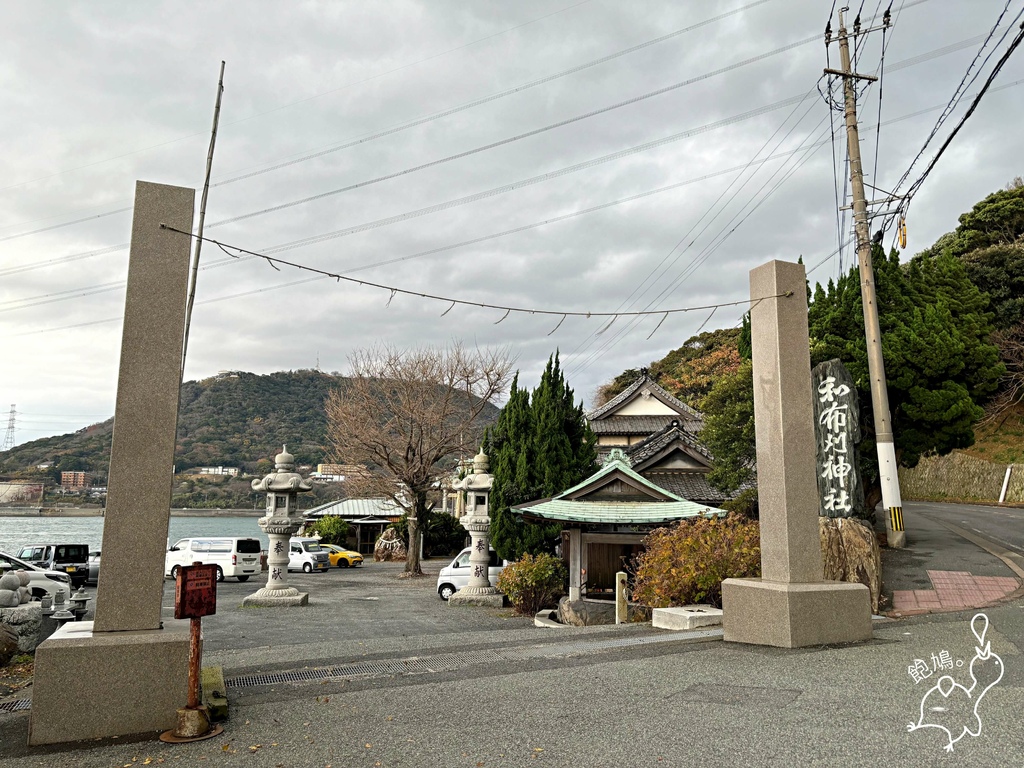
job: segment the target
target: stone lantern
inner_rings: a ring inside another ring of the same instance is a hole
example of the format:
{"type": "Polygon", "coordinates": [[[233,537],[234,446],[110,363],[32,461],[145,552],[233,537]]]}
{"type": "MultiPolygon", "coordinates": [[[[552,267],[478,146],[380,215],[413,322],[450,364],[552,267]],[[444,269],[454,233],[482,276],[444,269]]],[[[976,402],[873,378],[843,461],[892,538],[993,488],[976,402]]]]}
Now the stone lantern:
{"type": "Polygon", "coordinates": [[[465,494],[464,513],[460,520],[471,536],[471,553],[469,563],[471,572],[468,584],[449,598],[448,604],[478,605],[494,607],[502,607],[504,598],[489,582],[490,551],[489,546],[489,495],[495,478],[488,471],[488,456],[481,451],[473,459],[472,472],[453,484],[453,488],[465,494]]]}
{"type": "Polygon", "coordinates": [[[297,511],[297,494],[312,490],[311,484],[294,471],[294,458],[284,445],[283,451],[275,457],[275,469],[262,479],[252,481],[252,490],[266,493],[266,514],[258,520],[258,524],[269,538],[268,567],[269,572],[267,585],[243,599],[242,606],[298,606],[308,604],[308,593],[302,593],[287,584],[290,539],[298,530],[303,522],[297,511]]]}

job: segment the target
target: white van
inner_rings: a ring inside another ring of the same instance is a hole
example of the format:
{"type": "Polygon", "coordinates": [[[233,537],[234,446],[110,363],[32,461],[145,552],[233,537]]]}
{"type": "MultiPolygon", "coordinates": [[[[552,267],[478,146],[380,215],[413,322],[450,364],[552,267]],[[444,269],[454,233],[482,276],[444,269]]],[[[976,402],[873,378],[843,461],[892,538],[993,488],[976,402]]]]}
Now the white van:
{"type": "Polygon", "coordinates": [[[198,562],[217,565],[217,581],[222,581],[227,577],[235,577],[242,583],[261,571],[261,559],[262,543],[259,539],[248,537],[197,537],[178,540],[169,550],[165,559],[165,575],[176,580],[180,567],[198,562]]]}
{"type": "MultiPolygon", "coordinates": [[[[437,591],[440,597],[446,601],[458,590],[467,586],[472,572],[469,560],[472,549],[466,548],[447,566],[441,569],[437,581],[437,591]]],[[[490,558],[488,576],[491,586],[496,586],[498,577],[509,561],[499,561],[496,551],[492,549],[489,552],[490,558]]]]}
{"type": "Polygon", "coordinates": [[[329,556],[328,552],[320,546],[319,540],[312,538],[291,537],[290,541],[288,571],[294,571],[301,570],[306,573],[327,571],[330,567],[329,556]]]}

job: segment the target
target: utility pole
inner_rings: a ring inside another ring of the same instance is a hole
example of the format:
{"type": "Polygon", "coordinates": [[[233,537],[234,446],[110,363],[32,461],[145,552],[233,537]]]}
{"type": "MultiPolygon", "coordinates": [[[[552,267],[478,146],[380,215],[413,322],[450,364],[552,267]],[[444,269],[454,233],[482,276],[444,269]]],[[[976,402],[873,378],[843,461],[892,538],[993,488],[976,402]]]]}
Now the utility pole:
{"type": "MultiPolygon", "coordinates": [[[[860,278],[875,436],[883,505],[888,513],[886,520],[888,546],[902,549],[906,543],[896,459],[888,398],[871,253],[872,244],[870,239],[856,109],[856,80],[876,80],[873,76],[858,74],[852,71],[848,35],[843,15],[849,8],[841,8],[839,12],[839,26],[837,38],[841,60],[841,70],[825,69],[826,74],[842,76],[844,85],[845,116],[855,230],[860,278]]],[[[874,30],[861,30],[859,15],[854,24],[854,37],[874,30]]],[[[889,24],[887,12],[883,28],[889,24]]],[[[826,45],[830,41],[826,31],[826,45]]]]}

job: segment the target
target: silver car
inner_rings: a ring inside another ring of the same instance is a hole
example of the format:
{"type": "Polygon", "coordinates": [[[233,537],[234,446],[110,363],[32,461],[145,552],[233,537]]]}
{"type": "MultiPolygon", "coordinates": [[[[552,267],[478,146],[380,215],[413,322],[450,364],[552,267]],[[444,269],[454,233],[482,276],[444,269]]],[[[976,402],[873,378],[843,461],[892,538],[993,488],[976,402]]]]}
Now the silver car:
{"type": "Polygon", "coordinates": [[[0,574],[15,570],[25,571],[29,577],[29,582],[28,586],[34,599],[38,600],[47,595],[56,600],[57,593],[63,593],[63,598],[66,603],[71,596],[71,581],[69,575],[64,572],[43,570],[25,561],[0,551],[0,574]]]}

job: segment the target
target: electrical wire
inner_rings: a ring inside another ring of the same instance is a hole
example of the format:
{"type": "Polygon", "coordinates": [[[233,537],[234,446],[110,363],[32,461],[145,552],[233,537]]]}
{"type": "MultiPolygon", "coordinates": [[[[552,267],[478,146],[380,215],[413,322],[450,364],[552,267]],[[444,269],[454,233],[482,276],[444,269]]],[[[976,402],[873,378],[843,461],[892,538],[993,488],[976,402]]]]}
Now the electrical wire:
{"type": "MultiPolygon", "coordinates": [[[[583,0],[574,4],[531,20],[456,47],[360,80],[261,112],[225,124],[235,125],[286,109],[354,86],[368,82],[472,46],[492,38],[500,36],[590,2],[590,0],[583,0]]],[[[0,188],[3,191],[22,186],[127,157],[207,134],[203,132],[197,132],[108,158],[17,183],[0,188]]],[[[759,0],[755,5],[771,0],[759,0]]]]}
{"type": "MultiPolygon", "coordinates": [[[[346,270],[347,274],[416,259],[488,241],[578,217],[703,181],[741,171],[798,153],[802,148],[780,152],[775,152],[764,158],[753,160],[742,165],[734,166],[580,210],[505,230],[407,255],[365,264],[346,270]]],[[[124,280],[116,283],[103,284],[3,302],[7,304],[20,303],[17,307],[0,308],[0,310],[28,308],[35,305],[70,299],[116,289],[125,285],[124,280]]],[[[945,105],[938,104],[882,122],[883,127],[938,110],[945,105]]],[[[128,243],[114,247],[58,259],[35,266],[45,266],[55,262],[84,258],[101,253],[107,253],[128,248],[128,243]]],[[[238,259],[226,258],[209,262],[200,269],[206,270],[239,263],[238,259]]],[[[198,302],[202,304],[234,298],[274,289],[270,288],[225,296],[198,302]]],[[[1024,78],[990,89],[992,93],[1024,84],[1024,78]]],[[[40,332],[63,330],[80,326],[72,325],[46,329],[40,332]]],[[[11,271],[23,271],[34,267],[21,267],[11,271]]],[[[99,322],[112,322],[122,318],[110,318],[99,322]]],[[[846,240],[843,245],[848,245],[852,240],[846,240]]],[[[670,252],[657,268],[670,256],[670,252]]],[[[697,221],[702,221],[709,211],[697,221]]]]}
{"type": "Polygon", "coordinates": [[[358,189],[468,157],[569,125],[659,96],[765,59],[817,40],[814,36],[741,61],[725,67],[594,110],[571,117],[551,124],[425,163],[371,179],[244,214],[239,215],[210,224],[212,228],[284,210],[346,192],[358,189]]]}
{"type": "Polygon", "coordinates": [[[257,176],[360,145],[364,143],[388,136],[489,103],[591,68],[701,28],[770,1],[758,0],[749,4],[648,41],[532,81],[411,121],[363,136],[348,142],[311,153],[252,172],[242,174],[216,182],[213,186],[221,186],[257,176]]]}
{"type": "MultiPolygon", "coordinates": [[[[673,314],[749,303],[752,299],[690,307],[676,308],[651,312],[643,311],[583,311],[509,306],[442,296],[375,282],[317,268],[225,243],[212,238],[199,236],[161,223],[160,228],[215,245],[230,256],[244,255],[261,259],[279,272],[281,266],[336,280],[389,291],[392,298],[397,294],[438,301],[448,304],[499,310],[518,314],[584,317],[608,317],[613,318],[667,313],[673,314]]],[[[792,295],[791,291],[759,298],[775,298],[792,295]]]]}

